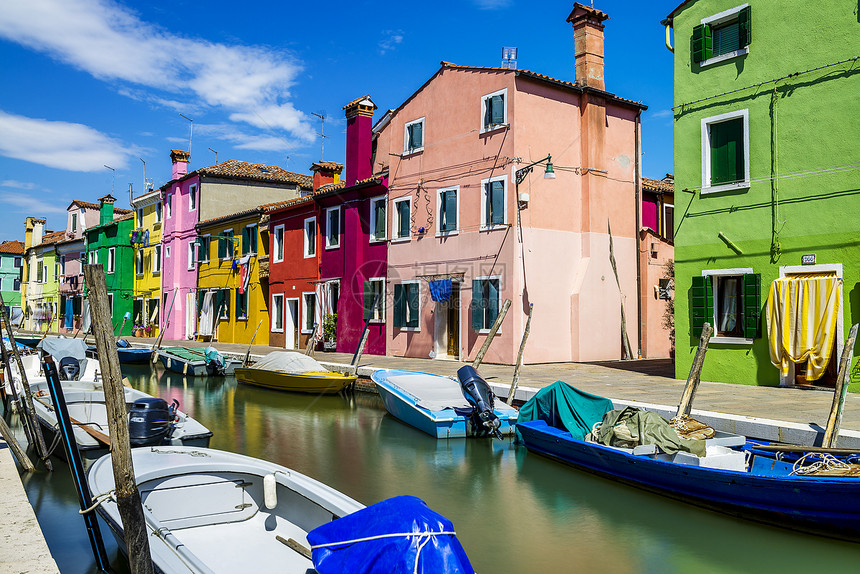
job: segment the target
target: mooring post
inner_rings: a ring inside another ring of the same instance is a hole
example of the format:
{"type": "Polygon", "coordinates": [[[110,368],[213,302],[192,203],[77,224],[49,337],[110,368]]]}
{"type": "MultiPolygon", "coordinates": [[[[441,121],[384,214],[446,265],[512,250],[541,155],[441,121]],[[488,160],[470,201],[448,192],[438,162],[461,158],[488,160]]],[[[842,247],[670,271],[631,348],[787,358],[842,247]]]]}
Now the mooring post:
{"type": "Polygon", "coordinates": [[[696,390],[700,382],[701,372],[710,339],[714,331],[710,324],[706,322],[703,326],[699,344],[697,349],[680,403],[675,417],[689,416],[696,390]]]}
{"type": "Polygon", "coordinates": [[[479,351],[472,365],[475,370],[480,366],[485,356],[511,305],[511,300],[506,298],[496,319],[489,332],[483,345],[479,351]]]}
{"type": "Polygon", "coordinates": [[[32,462],[27,456],[25,452],[15,438],[11,430],[6,423],[3,417],[0,417],[0,435],[10,447],[12,453],[19,462],[26,472],[31,472],[35,471],[35,467],[32,462]]]}
{"type": "Polygon", "coordinates": [[[850,365],[855,345],[859,324],[853,324],[843,350],[838,371],[832,406],[821,445],[826,448],[834,448],[836,444],[841,423],[844,405],[850,377],[850,365]]]}
{"type": "Polygon", "coordinates": [[[261,319],[251,339],[247,350],[243,360],[242,366],[244,367],[248,365],[251,349],[256,336],[259,329],[262,324],[263,319],[261,319]]]}
{"type": "Polygon", "coordinates": [[[519,350],[512,382],[506,403],[510,406],[513,404],[515,393],[518,385],[519,373],[521,366],[523,354],[527,339],[530,333],[530,327],[533,311],[533,304],[530,303],[527,321],[519,350]]]}
{"type": "Polygon", "coordinates": [[[366,317],[360,340],[350,365],[351,367],[352,374],[356,374],[359,362],[363,353],[367,341],[369,337],[369,329],[372,318],[381,296],[381,292],[377,292],[374,297],[373,302],[369,310],[368,316],[366,317]]]}
{"type": "Polygon", "coordinates": [[[128,552],[131,574],[153,574],[153,568],[141,500],[136,484],[130,446],[125,397],[117,349],[111,326],[111,319],[104,271],[102,265],[84,265],[84,272],[89,291],[93,330],[102,373],[109,432],[111,439],[111,460],[114,474],[117,504],[123,525],[124,537],[128,552]]]}
{"type": "MultiPolygon", "coordinates": [[[[152,348],[151,363],[156,363],[158,355],[157,352],[160,347],[169,318],[176,298],[177,288],[174,288],[173,294],[169,308],[163,322],[163,326],[160,330],[158,338],[152,348]]],[[[163,301],[161,303],[163,306],[163,301]]]]}

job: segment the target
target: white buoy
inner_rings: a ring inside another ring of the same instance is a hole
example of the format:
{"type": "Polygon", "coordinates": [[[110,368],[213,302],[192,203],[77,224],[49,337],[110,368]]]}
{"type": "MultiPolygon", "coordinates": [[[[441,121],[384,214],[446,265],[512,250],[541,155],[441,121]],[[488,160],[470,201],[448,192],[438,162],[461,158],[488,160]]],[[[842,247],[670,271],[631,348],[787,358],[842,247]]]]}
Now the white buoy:
{"type": "Polygon", "coordinates": [[[274,473],[263,476],[263,480],[264,498],[264,502],[267,509],[273,509],[277,506],[276,479],[274,473]]]}

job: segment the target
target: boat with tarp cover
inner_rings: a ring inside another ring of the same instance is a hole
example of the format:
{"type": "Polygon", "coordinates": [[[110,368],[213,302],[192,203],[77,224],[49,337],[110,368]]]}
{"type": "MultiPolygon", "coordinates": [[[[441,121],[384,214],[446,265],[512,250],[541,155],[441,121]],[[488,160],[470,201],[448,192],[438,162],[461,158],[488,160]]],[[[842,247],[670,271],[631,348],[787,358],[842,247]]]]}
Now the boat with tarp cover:
{"type": "MultiPolygon", "coordinates": [[[[450,521],[428,508],[422,501],[405,495],[367,507],[326,485],[286,467],[252,457],[211,449],[180,447],[132,448],[134,475],[140,494],[153,564],[159,573],[232,574],[239,572],[279,572],[287,574],[332,573],[409,572],[425,574],[473,574],[473,570],[450,521]]],[[[100,514],[114,534],[122,550],[126,552],[121,517],[113,494],[115,486],[110,454],[93,463],[86,478],[100,514]]]]}
{"type": "Polygon", "coordinates": [[[232,375],[237,367],[241,366],[242,361],[223,355],[211,346],[204,349],[189,347],[167,347],[156,351],[161,362],[168,370],[190,376],[225,375],[232,375]]]}
{"type": "Polygon", "coordinates": [[[815,453],[781,454],[761,450],[768,443],[735,438],[727,433],[722,433],[689,448],[700,451],[698,455],[681,447],[676,434],[667,445],[658,445],[653,441],[619,442],[620,434],[645,437],[644,423],[628,423],[624,418],[624,410],[615,410],[611,401],[578,390],[560,381],[540,391],[521,408],[517,431],[528,450],[596,474],[685,502],[738,517],[801,531],[860,542],[860,455],[816,457],[815,453]],[[614,433],[620,424],[622,433],[614,433]]]}
{"type": "Polygon", "coordinates": [[[335,394],[356,381],[357,375],[331,372],[314,359],[304,354],[293,351],[273,351],[250,367],[241,367],[234,369],[237,382],[278,390],[316,394],[335,394]]]}

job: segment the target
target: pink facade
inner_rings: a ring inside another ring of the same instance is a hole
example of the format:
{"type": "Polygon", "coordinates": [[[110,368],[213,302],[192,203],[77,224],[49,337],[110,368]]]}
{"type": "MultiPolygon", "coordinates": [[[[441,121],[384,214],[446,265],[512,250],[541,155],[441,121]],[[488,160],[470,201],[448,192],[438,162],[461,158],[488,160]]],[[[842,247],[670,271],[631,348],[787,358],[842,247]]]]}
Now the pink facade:
{"type": "Polygon", "coordinates": [[[674,350],[670,336],[672,330],[668,323],[674,324],[670,309],[670,305],[675,293],[670,277],[672,272],[667,265],[674,260],[674,245],[650,229],[642,229],[640,233],[642,248],[640,252],[640,268],[642,272],[641,312],[642,316],[642,355],[648,358],[669,358],[674,350]]]}

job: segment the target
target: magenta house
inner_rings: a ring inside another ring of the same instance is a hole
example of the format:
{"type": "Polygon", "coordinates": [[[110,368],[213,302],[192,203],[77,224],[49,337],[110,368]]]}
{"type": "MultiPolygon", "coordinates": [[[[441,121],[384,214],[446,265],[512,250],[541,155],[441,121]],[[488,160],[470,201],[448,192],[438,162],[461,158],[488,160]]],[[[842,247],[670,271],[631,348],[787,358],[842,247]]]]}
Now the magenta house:
{"type": "MultiPolygon", "coordinates": [[[[336,351],[352,353],[357,349],[366,319],[370,318],[368,338],[364,353],[384,355],[386,351],[386,284],[387,250],[386,217],[388,185],[388,170],[374,173],[373,162],[375,147],[372,120],[376,107],[368,95],[349,102],[344,108],[347,124],[345,179],[343,183],[324,186],[316,197],[321,221],[305,221],[305,244],[311,246],[313,234],[320,232],[320,282],[315,294],[318,322],[323,322],[327,314],[337,313],[336,351]]],[[[305,257],[313,256],[305,251],[305,257]]]]}

